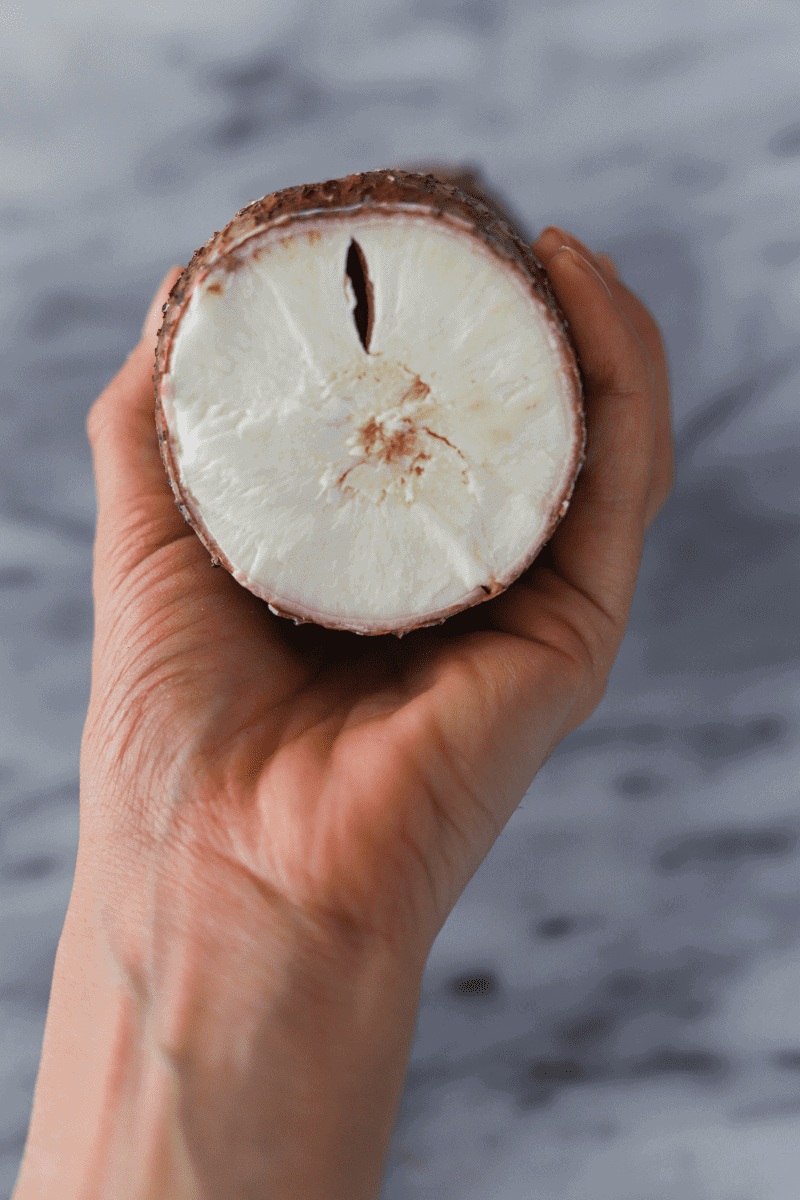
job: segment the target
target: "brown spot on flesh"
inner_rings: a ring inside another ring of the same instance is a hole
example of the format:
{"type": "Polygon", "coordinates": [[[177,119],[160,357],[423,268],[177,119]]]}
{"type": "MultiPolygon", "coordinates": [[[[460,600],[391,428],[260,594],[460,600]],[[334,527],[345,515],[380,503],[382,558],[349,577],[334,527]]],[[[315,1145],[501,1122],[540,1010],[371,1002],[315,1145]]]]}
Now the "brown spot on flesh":
{"type": "Polygon", "coordinates": [[[380,430],[378,425],[374,418],[371,418],[369,422],[364,426],[360,432],[364,450],[367,455],[371,455],[375,440],[379,435],[380,430]]]}
{"type": "Polygon", "coordinates": [[[416,430],[412,427],[395,431],[388,439],[384,436],[379,454],[379,458],[388,465],[400,458],[409,456],[414,448],[417,440],[416,430]]]}
{"type": "Polygon", "coordinates": [[[377,422],[375,418],[371,418],[360,431],[364,453],[367,458],[373,457],[389,466],[404,457],[420,457],[419,453],[415,454],[418,441],[418,430],[410,418],[404,419],[403,427],[387,434],[382,425],[377,422]]]}
{"type": "MultiPolygon", "coordinates": [[[[402,427],[387,433],[383,426],[375,417],[371,417],[359,431],[361,445],[366,458],[374,457],[380,462],[391,465],[401,458],[410,457],[416,462],[420,459],[429,459],[430,455],[418,450],[419,438],[419,430],[411,417],[402,418],[402,427]]],[[[417,377],[402,397],[401,403],[419,403],[430,394],[430,387],[417,377]]],[[[424,432],[432,432],[425,427],[424,432]]]]}
{"type": "Polygon", "coordinates": [[[420,402],[430,394],[430,387],[417,377],[402,398],[402,402],[420,402]]]}
{"type": "MultiPolygon", "coordinates": [[[[246,253],[237,254],[235,251],[231,251],[221,260],[220,265],[227,274],[233,274],[245,267],[248,263],[248,257],[246,253]]],[[[255,256],[251,252],[249,256],[251,258],[255,256]]]]}
{"type": "Polygon", "coordinates": [[[223,291],[222,285],[218,282],[215,282],[207,287],[206,292],[213,294],[222,295],[223,291]]]}
{"type": "Polygon", "coordinates": [[[400,483],[407,483],[407,473],[423,474],[424,464],[432,456],[419,448],[418,431],[411,420],[407,419],[405,428],[395,431],[387,436],[385,431],[375,418],[371,418],[360,431],[364,456],[345,471],[337,481],[337,486],[341,486],[349,474],[355,467],[364,465],[371,460],[376,465],[381,463],[390,466],[395,465],[402,459],[411,459],[400,478],[400,483]]]}

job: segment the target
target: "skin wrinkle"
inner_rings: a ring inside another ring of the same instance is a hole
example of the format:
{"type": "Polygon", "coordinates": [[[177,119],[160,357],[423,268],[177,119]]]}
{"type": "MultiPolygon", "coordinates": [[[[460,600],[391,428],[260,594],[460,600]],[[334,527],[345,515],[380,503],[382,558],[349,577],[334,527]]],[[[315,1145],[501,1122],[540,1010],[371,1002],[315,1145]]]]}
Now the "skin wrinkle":
{"type": "MultiPolygon", "coordinates": [[[[250,718],[243,713],[240,723],[226,732],[224,737],[220,737],[215,727],[211,726],[212,733],[203,743],[205,749],[214,751],[218,754],[236,752],[236,744],[244,738],[250,718]]],[[[263,735],[259,740],[259,746],[266,739],[272,748],[271,752],[276,754],[304,736],[311,729],[328,719],[327,715],[318,719],[310,718],[311,724],[307,724],[304,717],[301,728],[294,732],[287,732],[285,728],[270,728],[269,737],[263,735]]],[[[299,684],[279,700],[277,699],[264,707],[261,725],[275,725],[275,719],[290,701],[298,701],[308,690],[305,684],[299,684]]]]}
{"type": "MultiPolygon", "coordinates": [[[[116,678],[112,677],[110,690],[111,694],[118,689],[119,681],[127,677],[130,679],[129,690],[118,710],[124,713],[124,707],[145,703],[148,686],[162,686],[167,683],[172,690],[178,682],[170,670],[172,662],[185,662],[185,652],[179,648],[164,656],[163,649],[158,659],[142,664],[134,646],[130,646],[127,656],[119,656],[118,661],[116,678]],[[137,671],[131,675],[131,667],[136,662],[137,671]]],[[[183,673],[188,675],[190,669],[186,666],[183,673]]]]}
{"type": "MultiPolygon", "coordinates": [[[[598,667],[596,651],[592,647],[588,638],[572,621],[560,614],[555,620],[556,627],[566,625],[576,645],[580,647],[582,654],[577,656],[558,642],[547,637],[540,631],[535,637],[530,637],[526,640],[550,651],[569,664],[573,672],[583,673],[588,663],[592,678],[596,677],[598,667]]],[[[607,613],[597,605],[591,596],[587,596],[576,586],[567,582],[553,570],[545,569],[560,590],[566,587],[586,601],[594,611],[600,613],[605,623],[616,630],[617,623],[613,615],[607,613]]],[[[544,599],[540,575],[540,581],[526,584],[530,589],[536,592],[544,599]]]]}
{"type": "MultiPolygon", "coordinates": [[[[433,782],[423,780],[423,794],[427,796],[430,807],[435,816],[440,833],[449,831],[457,837],[455,846],[450,836],[448,855],[450,863],[454,866],[454,850],[458,851],[457,856],[463,871],[471,876],[470,832],[468,822],[459,821],[456,807],[444,801],[433,782]]],[[[451,912],[456,900],[455,896],[447,893],[443,896],[441,882],[438,886],[428,862],[425,867],[431,894],[434,899],[437,927],[441,927],[451,912]]],[[[461,790],[460,807],[464,807],[463,801],[466,796],[481,813],[487,827],[491,832],[491,842],[501,833],[496,821],[476,792],[468,792],[459,780],[461,790]]],[[[457,778],[457,773],[447,752],[442,746],[440,737],[437,749],[449,772],[457,778]]],[[[424,852],[416,845],[418,852],[424,860],[424,852]]]]}
{"type": "MultiPolygon", "coordinates": [[[[140,558],[140,564],[143,565],[164,550],[168,555],[177,540],[195,537],[194,531],[187,525],[186,530],[176,538],[174,534],[167,530],[155,539],[147,537],[147,549],[140,558]]],[[[131,548],[124,536],[120,536],[115,547],[110,550],[110,566],[116,557],[126,561],[120,563],[118,580],[109,580],[112,585],[127,586],[127,574],[130,568],[131,548]]]]}
{"type": "MultiPolygon", "coordinates": [[[[493,841],[497,838],[502,830],[497,821],[496,814],[492,813],[489,803],[483,799],[479,785],[476,780],[468,785],[465,781],[464,774],[468,769],[464,761],[456,762],[461,756],[454,745],[448,746],[446,739],[439,730],[437,750],[456,781],[458,789],[481,814],[485,820],[487,828],[491,831],[493,841]]],[[[456,829],[459,823],[443,809],[443,816],[449,819],[456,829]]],[[[466,832],[459,828],[460,835],[466,840],[466,832]]]]}
{"type": "MultiPolygon", "coordinates": [[[[457,784],[459,790],[476,804],[479,790],[475,779],[467,783],[463,773],[463,768],[458,768],[456,764],[458,749],[454,743],[448,750],[440,722],[433,722],[431,733],[436,744],[439,756],[443,758],[457,784]]],[[[452,676],[457,670],[464,678],[461,690],[472,689],[482,700],[485,695],[486,681],[483,675],[473,662],[466,658],[461,657],[448,664],[446,669],[449,677],[448,681],[453,688],[452,676]]],[[[484,706],[488,718],[490,714],[490,705],[486,704],[484,706]]],[[[486,721],[475,722],[482,726],[487,725],[486,721]]]]}
{"type": "Polygon", "coordinates": [[[446,805],[441,804],[439,797],[416,760],[416,756],[413,751],[406,756],[409,764],[413,766],[415,777],[414,785],[409,789],[414,795],[418,793],[420,800],[427,797],[428,807],[424,810],[426,817],[425,831],[421,830],[415,820],[410,828],[406,820],[400,826],[398,834],[402,843],[410,848],[427,882],[429,895],[435,907],[438,919],[443,921],[447,914],[429,861],[426,860],[424,845],[430,841],[431,835],[428,827],[432,817],[439,833],[449,829],[456,833],[460,840],[464,836],[446,805]],[[425,836],[419,836],[423,831],[425,836]]]}
{"type": "MultiPolygon", "coordinates": [[[[617,617],[613,613],[609,611],[598,601],[597,597],[582,589],[579,584],[572,581],[562,581],[575,593],[581,596],[592,608],[597,613],[602,617],[604,622],[616,632],[619,628],[619,622],[617,617]]],[[[620,631],[620,637],[623,631],[620,631]]]]}
{"type": "MultiPolygon", "coordinates": [[[[139,557],[131,558],[131,547],[120,537],[115,546],[108,551],[110,567],[116,558],[125,559],[124,565],[120,561],[118,578],[111,577],[107,582],[110,591],[114,592],[122,590],[127,602],[132,603],[137,598],[136,587],[140,574],[154,570],[162,560],[166,560],[163,579],[172,581],[175,571],[174,564],[169,561],[174,554],[174,546],[177,541],[183,541],[193,558],[197,555],[196,536],[188,525],[176,536],[174,531],[167,541],[167,533],[154,540],[148,539],[146,552],[139,557]]],[[[139,597],[146,595],[154,582],[145,574],[139,597]]]]}

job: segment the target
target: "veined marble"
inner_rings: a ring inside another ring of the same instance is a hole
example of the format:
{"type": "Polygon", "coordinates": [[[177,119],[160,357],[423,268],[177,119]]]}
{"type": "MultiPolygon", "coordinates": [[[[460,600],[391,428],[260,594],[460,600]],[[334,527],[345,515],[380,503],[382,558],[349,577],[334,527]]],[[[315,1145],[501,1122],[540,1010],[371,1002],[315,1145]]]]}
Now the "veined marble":
{"type": "Polygon", "coordinates": [[[800,1192],[800,623],[798,485],[800,346],[800,7],[787,1],[545,0],[229,0],[225,7],[30,0],[2,10],[0,160],[0,296],[4,365],[0,387],[0,610],[4,679],[0,695],[0,1197],[10,1195],[24,1143],[57,944],[70,892],[77,845],[77,764],[89,686],[94,493],[84,423],[89,406],[135,342],[155,285],[248,201],[281,187],[376,167],[435,160],[476,163],[532,233],[553,222],[614,257],[624,278],[650,305],[663,330],[671,369],[678,452],[677,488],[649,534],[628,633],[601,706],[548,761],[441,932],[428,964],[412,1061],[387,1168],[382,1200],[795,1200],[800,1192]]]}

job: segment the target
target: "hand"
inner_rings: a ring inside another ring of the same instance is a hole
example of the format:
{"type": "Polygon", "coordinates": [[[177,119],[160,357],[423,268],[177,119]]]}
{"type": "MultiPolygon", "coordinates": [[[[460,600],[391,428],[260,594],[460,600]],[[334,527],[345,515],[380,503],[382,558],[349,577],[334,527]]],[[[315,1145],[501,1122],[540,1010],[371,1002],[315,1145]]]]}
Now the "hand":
{"type": "Polygon", "coordinates": [[[507,592],[432,629],[374,639],[289,623],[218,569],[174,504],[157,448],[152,377],[159,313],[181,269],[173,268],[157,293],[139,345],[94,406],[88,420],[98,493],[92,688],[82,747],[80,839],[72,897],[59,944],[31,1123],[15,1199],[137,1197],[261,1196],[372,1200],[377,1194],[412,1044],[425,961],[443,922],[556,743],[591,714],[601,698],[628,619],[646,530],[671,489],[673,466],[667,364],[658,327],[607,260],[551,228],[535,242],[577,343],[586,384],[587,456],[567,514],[534,564],[507,592]]]}
{"type": "Polygon", "coordinates": [[[591,714],[601,699],[625,630],[640,564],[644,534],[672,488],[673,464],[668,371],[662,340],[654,318],[618,277],[612,262],[552,226],[533,245],[546,267],[578,348],[585,381],[587,456],[567,514],[534,564],[506,593],[434,628],[374,638],[290,624],[217,568],[175,505],[159,455],[154,421],[152,371],[160,311],[181,270],[171,269],[155,296],[140,343],[95,404],[87,420],[99,499],[94,575],[96,618],[91,697],[82,750],[81,843],[76,874],[104,892],[112,947],[142,946],[136,969],[147,986],[147,920],[154,884],[192,888],[194,879],[213,874],[246,903],[389,946],[399,960],[423,964],[446,918],[556,744],[591,714]]]}

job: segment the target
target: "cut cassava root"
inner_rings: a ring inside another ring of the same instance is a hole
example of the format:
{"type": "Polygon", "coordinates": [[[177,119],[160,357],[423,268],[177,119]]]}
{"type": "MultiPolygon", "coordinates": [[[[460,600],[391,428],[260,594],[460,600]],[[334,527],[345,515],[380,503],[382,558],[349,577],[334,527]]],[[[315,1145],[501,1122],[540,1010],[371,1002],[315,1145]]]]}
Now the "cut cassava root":
{"type": "Polygon", "coordinates": [[[156,418],[162,456],[177,502],[213,558],[280,616],[364,634],[397,634],[435,623],[504,591],[531,563],[567,509],[585,449],[581,377],[574,345],[543,268],[524,239],[487,204],[432,175],[395,170],[374,172],[281,191],[250,204],[197,252],[171,292],[156,350],[156,418]]]}

